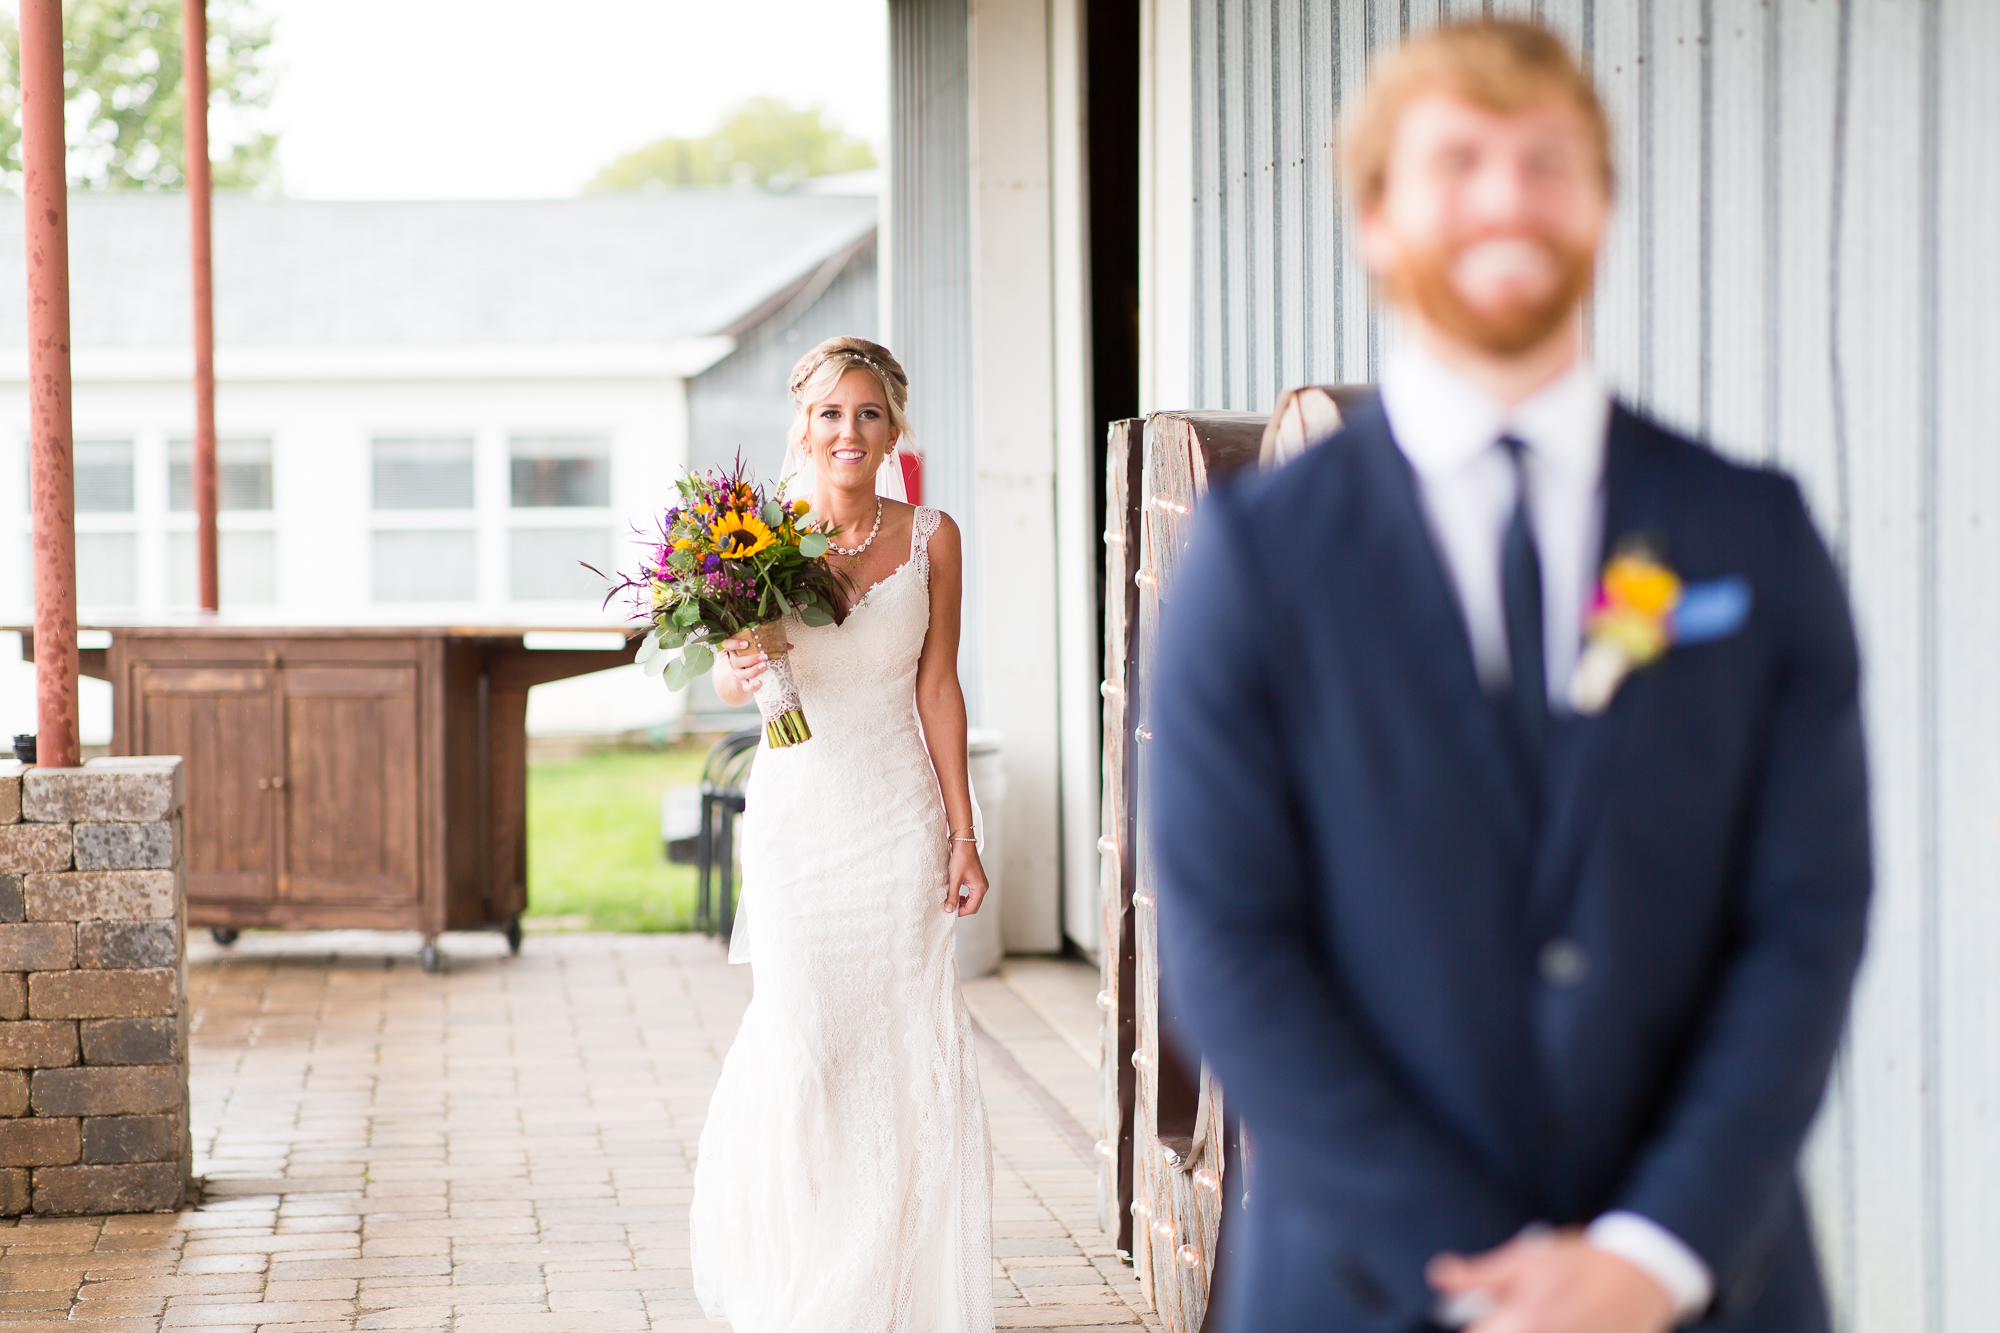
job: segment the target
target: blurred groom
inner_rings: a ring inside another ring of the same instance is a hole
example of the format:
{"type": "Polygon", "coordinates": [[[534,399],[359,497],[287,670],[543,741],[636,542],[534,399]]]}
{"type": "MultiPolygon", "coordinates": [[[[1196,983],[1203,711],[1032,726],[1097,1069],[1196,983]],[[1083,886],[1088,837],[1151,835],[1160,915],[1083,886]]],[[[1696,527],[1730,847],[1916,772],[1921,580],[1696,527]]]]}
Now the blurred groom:
{"type": "Polygon", "coordinates": [[[1207,500],[1172,596],[1156,673],[1147,819],[1162,875],[1162,970],[1184,1021],[1252,1134],[1248,1206],[1227,1326],[1244,1333],[1469,1327],[1479,1333],[1655,1333],[1680,1325],[1748,1333],[1817,1333],[1829,1324],[1796,1163],[1823,1092],[1863,943],[1871,871],[1856,649],[1841,582],[1788,477],[1736,465],[1613,402],[1582,351],[1582,312],[1611,207],[1610,133],[1594,90],[1559,40],[1535,25],[1489,22],[1436,29],[1387,59],[1345,127],[1344,168],[1364,259],[1399,312],[1405,340],[1383,367],[1379,404],[1281,471],[1218,488],[1207,500]]]}

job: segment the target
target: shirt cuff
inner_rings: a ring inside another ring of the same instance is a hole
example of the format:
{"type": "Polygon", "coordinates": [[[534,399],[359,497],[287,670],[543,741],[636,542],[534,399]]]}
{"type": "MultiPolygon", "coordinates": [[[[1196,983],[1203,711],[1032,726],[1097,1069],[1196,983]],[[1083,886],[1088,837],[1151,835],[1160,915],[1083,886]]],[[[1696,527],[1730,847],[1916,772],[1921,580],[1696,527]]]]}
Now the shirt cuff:
{"type": "Polygon", "coordinates": [[[1613,1211],[1596,1218],[1585,1231],[1585,1241],[1595,1248],[1616,1255],[1635,1265],[1659,1283],[1672,1301],[1677,1321],[1683,1321],[1704,1311],[1711,1302],[1714,1288],[1711,1272],[1699,1256],[1674,1234],[1642,1215],[1626,1211],[1613,1211]]]}

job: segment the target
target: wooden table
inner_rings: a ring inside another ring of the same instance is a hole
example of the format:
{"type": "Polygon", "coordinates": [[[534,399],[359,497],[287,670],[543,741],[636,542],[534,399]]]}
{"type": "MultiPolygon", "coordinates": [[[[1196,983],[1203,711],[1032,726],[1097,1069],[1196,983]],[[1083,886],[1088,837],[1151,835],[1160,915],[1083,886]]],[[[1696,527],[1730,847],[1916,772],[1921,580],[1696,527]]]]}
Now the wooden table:
{"type": "MultiPolygon", "coordinates": [[[[529,687],[629,663],[637,652],[636,638],[619,649],[530,649],[528,627],[404,626],[286,627],[200,623],[92,626],[111,633],[110,647],[82,650],[82,672],[111,681],[114,692],[113,754],[179,754],[185,761],[189,925],[209,925],[225,943],[242,928],[367,928],[421,930],[425,968],[437,967],[436,935],[445,930],[500,929],[517,950],[526,902],[526,706],[529,687]]],[[[33,660],[32,632],[23,634],[25,656],[33,660]]]]}

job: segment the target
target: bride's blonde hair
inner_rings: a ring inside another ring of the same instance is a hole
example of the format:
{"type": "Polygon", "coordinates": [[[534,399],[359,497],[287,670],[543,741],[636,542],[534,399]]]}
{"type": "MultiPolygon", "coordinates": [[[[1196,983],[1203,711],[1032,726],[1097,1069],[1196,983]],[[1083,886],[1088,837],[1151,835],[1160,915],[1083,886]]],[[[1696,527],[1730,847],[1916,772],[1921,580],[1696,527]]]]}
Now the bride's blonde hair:
{"type": "Polygon", "coordinates": [[[876,378],[883,391],[889,423],[899,446],[909,441],[910,429],[906,414],[908,377],[894,355],[877,343],[856,337],[844,336],[830,338],[812,349],[796,363],[788,385],[795,415],[787,437],[787,448],[794,457],[801,457],[813,406],[826,398],[848,370],[862,370],[876,378]]]}

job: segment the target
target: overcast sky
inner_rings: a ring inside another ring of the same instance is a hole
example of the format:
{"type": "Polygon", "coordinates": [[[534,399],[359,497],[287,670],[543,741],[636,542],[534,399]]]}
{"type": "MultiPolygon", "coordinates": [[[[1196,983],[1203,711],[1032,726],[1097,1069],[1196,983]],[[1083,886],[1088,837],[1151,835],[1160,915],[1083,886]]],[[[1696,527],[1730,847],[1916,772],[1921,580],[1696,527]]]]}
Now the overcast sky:
{"type": "Polygon", "coordinates": [[[887,124],[886,0],[474,0],[262,0],[275,22],[273,47],[282,72],[275,105],[286,193],[317,198],[528,197],[572,194],[611,158],[661,136],[704,134],[724,110],[749,95],[768,94],[823,107],[843,126],[880,146],[887,124]]]}
{"type": "Polygon", "coordinates": [[[282,71],[274,107],[286,194],[311,198],[536,197],[573,194],[611,158],[661,136],[705,134],[724,110],[748,96],[767,94],[823,108],[840,124],[881,147],[887,123],[886,1],[880,0],[423,0],[261,0],[275,22],[273,50],[282,71]]]}

